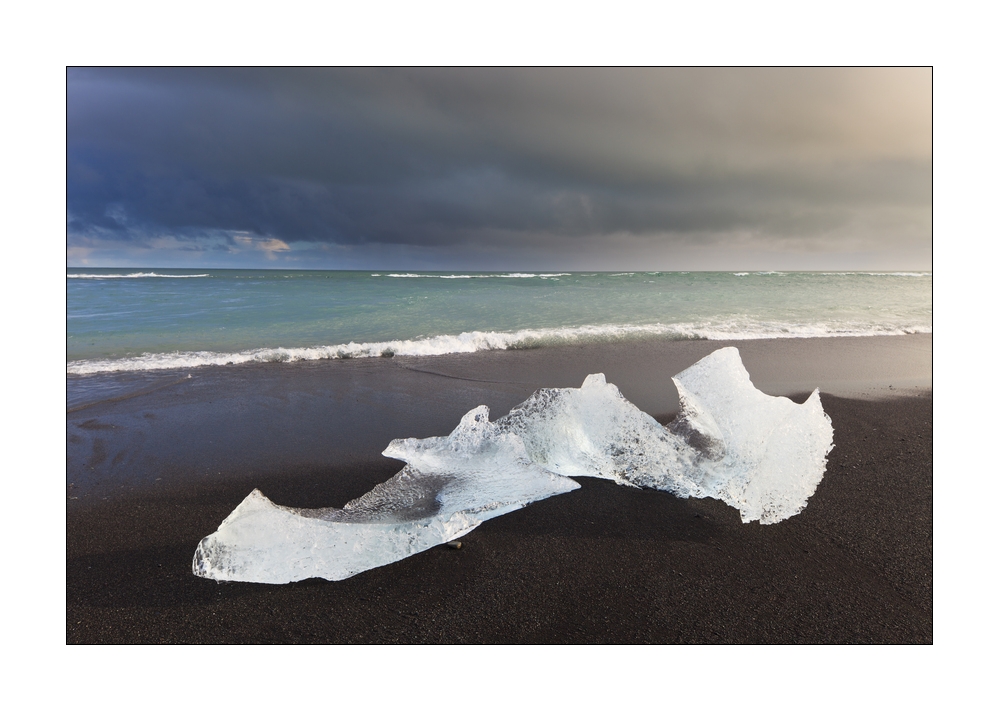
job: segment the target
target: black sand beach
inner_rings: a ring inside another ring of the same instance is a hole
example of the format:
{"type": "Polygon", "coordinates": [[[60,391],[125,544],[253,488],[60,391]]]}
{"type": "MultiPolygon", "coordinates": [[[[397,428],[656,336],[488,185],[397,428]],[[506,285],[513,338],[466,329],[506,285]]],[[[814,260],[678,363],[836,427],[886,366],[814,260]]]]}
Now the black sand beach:
{"type": "Polygon", "coordinates": [[[932,643],[932,443],[931,336],[754,341],[655,341],[450,356],[256,365],[109,377],[101,397],[81,395],[70,378],[67,421],[67,643],[466,643],[932,643]],[[392,438],[446,435],[468,409],[487,403],[495,420],[539,387],[578,387],[587,373],[602,372],[634,403],[665,423],[676,413],[676,395],[669,377],[725,344],[737,346],[757,388],[800,401],[817,385],[835,433],[826,475],[803,513],[776,525],[741,524],[737,511],[715,500],[682,500],[665,493],[620,487],[605,481],[581,479],[582,488],[492,520],[465,536],[460,551],[440,547],[340,582],[313,580],[282,586],[207,581],[190,572],[194,549],[254,487],[279,504],[306,507],[341,506],[397,472],[403,464],[379,455],[392,438]]]}

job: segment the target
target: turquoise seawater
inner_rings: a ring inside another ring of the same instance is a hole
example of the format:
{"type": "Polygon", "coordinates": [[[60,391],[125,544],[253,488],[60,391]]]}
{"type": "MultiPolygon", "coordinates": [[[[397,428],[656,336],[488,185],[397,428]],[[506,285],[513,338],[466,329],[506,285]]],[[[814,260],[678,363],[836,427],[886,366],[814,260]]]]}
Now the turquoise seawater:
{"type": "Polygon", "coordinates": [[[541,273],[269,271],[268,270],[80,269],[67,271],[67,372],[75,374],[234,364],[242,362],[416,354],[429,355],[497,348],[525,348],[585,341],[655,337],[723,339],[872,335],[930,332],[932,327],[932,275],[927,272],[713,272],[541,273]]]}

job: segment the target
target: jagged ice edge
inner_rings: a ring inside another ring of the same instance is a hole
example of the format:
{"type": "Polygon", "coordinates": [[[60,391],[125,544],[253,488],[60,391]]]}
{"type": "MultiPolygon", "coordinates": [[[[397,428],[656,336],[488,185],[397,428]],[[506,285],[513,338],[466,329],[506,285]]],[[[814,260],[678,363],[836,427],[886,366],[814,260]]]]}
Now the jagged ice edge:
{"type": "Polygon", "coordinates": [[[462,536],[486,520],[536,501],[579,488],[569,476],[589,476],[610,479],[620,484],[665,490],[681,497],[715,497],[738,509],[744,522],[776,523],[800,512],[821,481],[832,442],[832,424],[821,405],[817,388],[801,406],[785,398],[766,395],[754,387],[735,347],[717,350],[673,378],[680,397],[680,414],[666,428],[631,403],[601,374],[588,375],[581,388],[541,389],[498,421],[490,423],[485,405],[471,410],[448,437],[393,440],[383,454],[408,463],[396,476],[340,509],[297,509],[275,505],[256,489],[195,550],[194,574],[218,580],[282,583],[313,577],[337,580],[392,562],[462,536]]]}

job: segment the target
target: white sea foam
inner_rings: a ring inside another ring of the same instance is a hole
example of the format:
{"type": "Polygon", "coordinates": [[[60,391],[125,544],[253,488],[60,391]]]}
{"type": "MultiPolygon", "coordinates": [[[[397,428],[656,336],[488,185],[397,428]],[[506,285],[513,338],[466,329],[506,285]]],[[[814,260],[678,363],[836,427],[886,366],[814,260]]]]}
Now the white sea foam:
{"type": "Polygon", "coordinates": [[[624,398],[601,374],[588,375],[581,388],[543,389],[493,424],[484,405],[469,411],[449,437],[393,440],[383,454],[408,463],[398,475],[341,509],[302,510],[276,506],[255,489],[222,523],[217,532],[202,540],[195,553],[192,570],[199,576],[220,580],[282,583],[312,577],[339,580],[371,568],[384,565],[461,536],[486,520],[538,500],[579,488],[568,476],[590,476],[669,491],[681,497],[715,497],[739,509],[744,522],[776,523],[802,511],[821,480],[832,445],[832,425],[821,406],[817,389],[803,405],[762,393],[753,386],[735,347],[717,350],[675,377],[682,407],[677,419],[665,428],[624,398]]]}
{"type": "Polygon", "coordinates": [[[67,374],[84,375],[108,372],[125,372],[235,365],[255,362],[272,363],[378,357],[391,355],[410,356],[431,356],[492,350],[527,349],[571,344],[616,341],[654,337],[682,340],[744,340],[774,338],[797,338],[902,335],[933,332],[931,327],[914,324],[891,326],[875,326],[859,323],[840,323],[798,324],[794,323],[728,321],[724,322],[638,325],[597,325],[559,328],[525,329],[510,332],[476,331],[414,339],[313,346],[264,348],[235,352],[193,351],[145,354],[127,358],[78,360],[67,363],[67,374]]]}
{"type": "Polygon", "coordinates": [[[128,274],[67,274],[67,279],[97,279],[152,278],[202,278],[211,276],[207,274],[177,275],[158,274],[153,272],[141,273],[140,272],[128,274]]]}

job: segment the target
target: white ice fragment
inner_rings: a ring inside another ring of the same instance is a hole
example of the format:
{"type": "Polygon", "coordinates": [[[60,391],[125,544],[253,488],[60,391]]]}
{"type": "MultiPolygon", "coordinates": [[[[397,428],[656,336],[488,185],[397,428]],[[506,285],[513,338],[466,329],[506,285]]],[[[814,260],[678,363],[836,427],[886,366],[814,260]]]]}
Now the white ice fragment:
{"type": "Polygon", "coordinates": [[[446,519],[431,517],[419,522],[382,521],[350,522],[331,521],[307,515],[303,511],[276,505],[255,489],[221,524],[218,531],[202,540],[196,550],[193,566],[196,575],[217,580],[271,583],[285,583],[315,577],[337,580],[349,577],[365,570],[396,561],[461,535],[475,528],[481,521],[458,513],[446,519]]]}
{"type": "Polygon", "coordinates": [[[719,349],[675,377],[681,408],[678,417],[665,428],[631,403],[602,374],[588,375],[581,388],[541,389],[495,424],[498,429],[519,435],[533,461],[561,475],[607,478],[623,484],[666,490],[680,497],[715,497],[739,509],[744,522],[775,523],[801,511],[823,476],[827,454],[832,448],[832,424],[822,409],[817,390],[801,406],[786,398],[766,395],[753,386],[735,347],[719,349]]]}
{"type": "Polygon", "coordinates": [[[217,532],[200,541],[192,564],[196,575],[217,580],[284,583],[315,577],[338,581],[369,569],[390,563],[467,534],[482,522],[547,497],[580,488],[576,482],[547,471],[529,461],[518,437],[497,432],[488,419],[488,409],[484,406],[467,413],[451,436],[416,440],[393,440],[384,454],[409,462],[396,476],[340,509],[296,509],[274,505],[256,489],[223,521],[217,532]]]}
{"type": "Polygon", "coordinates": [[[541,389],[494,424],[485,405],[469,411],[449,437],[393,440],[383,454],[408,463],[396,476],[340,509],[295,509],[275,505],[255,489],[196,550],[193,566],[195,574],[213,579],[281,583],[315,577],[337,580],[392,562],[464,535],[486,520],[542,499],[579,488],[568,476],[606,477],[620,484],[661,489],[682,497],[715,497],[739,509],[744,522],[774,523],[801,512],[822,478],[832,442],[832,427],[815,390],[803,405],[759,392],[752,384],[736,349],[723,347],[674,377],[680,400],[680,415],[665,428],[631,403],[601,374],[588,375],[580,388],[541,389]]]}
{"type": "Polygon", "coordinates": [[[816,489],[824,474],[827,456],[833,445],[833,431],[831,421],[822,408],[817,389],[800,405],[784,397],[769,396],[754,387],[735,347],[728,347],[713,352],[673,378],[682,397],[679,421],[686,419],[710,441],[706,449],[724,456],[705,456],[698,462],[699,484],[707,496],[718,498],[739,509],[744,522],[776,523],[800,512],[816,489]]]}
{"type": "Polygon", "coordinates": [[[496,427],[520,436],[532,461],[554,472],[567,476],[587,476],[605,478],[627,485],[641,485],[633,479],[646,471],[680,471],[690,458],[686,449],[657,422],[626,399],[615,385],[607,383],[603,374],[592,374],[587,377],[581,388],[540,389],[496,423],[496,427]]]}

